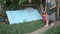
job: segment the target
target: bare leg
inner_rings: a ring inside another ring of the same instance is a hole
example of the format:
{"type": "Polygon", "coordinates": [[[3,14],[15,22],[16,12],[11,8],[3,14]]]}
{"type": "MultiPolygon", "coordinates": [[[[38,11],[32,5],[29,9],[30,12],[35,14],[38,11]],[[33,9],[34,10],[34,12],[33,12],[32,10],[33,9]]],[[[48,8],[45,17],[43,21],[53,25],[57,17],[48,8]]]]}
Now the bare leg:
{"type": "Polygon", "coordinates": [[[45,27],[49,27],[48,26],[49,21],[47,19],[45,27]]]}

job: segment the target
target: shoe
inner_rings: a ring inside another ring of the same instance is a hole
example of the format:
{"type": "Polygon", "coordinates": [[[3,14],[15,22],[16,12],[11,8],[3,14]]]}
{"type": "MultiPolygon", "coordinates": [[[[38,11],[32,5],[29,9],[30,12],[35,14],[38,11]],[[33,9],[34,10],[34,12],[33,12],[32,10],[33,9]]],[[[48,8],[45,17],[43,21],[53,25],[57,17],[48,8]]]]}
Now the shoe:
{"type": "Polygon", "coordinates": [[[54,23],[52,23],[51,26],[54,26],[54,23]]]}
{"type": "Polygon", "coordinates": [[[48,27],[48,25],[45,25],[45,27],[48,27]]]}

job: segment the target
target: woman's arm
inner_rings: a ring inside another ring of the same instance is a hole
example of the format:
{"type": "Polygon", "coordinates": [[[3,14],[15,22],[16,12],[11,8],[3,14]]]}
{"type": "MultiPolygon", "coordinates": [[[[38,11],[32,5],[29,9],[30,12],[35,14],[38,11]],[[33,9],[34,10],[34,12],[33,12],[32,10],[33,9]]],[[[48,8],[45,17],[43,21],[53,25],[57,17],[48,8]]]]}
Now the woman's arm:
{"type": "Polygon", "coordinates": [[[56,3],[55,5],[54,5],[49,9],[52,9],[56,7],[56,3]]]}

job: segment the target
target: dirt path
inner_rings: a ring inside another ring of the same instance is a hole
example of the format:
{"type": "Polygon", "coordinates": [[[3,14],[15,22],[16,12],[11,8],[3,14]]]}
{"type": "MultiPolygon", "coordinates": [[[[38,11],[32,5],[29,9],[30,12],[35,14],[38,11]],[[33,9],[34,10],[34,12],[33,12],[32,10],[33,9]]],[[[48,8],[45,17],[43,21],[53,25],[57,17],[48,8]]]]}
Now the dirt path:
{"type": "MultiPolygon", "coordinates": [[[[54,27],[50,25],[47,27],[43,27],[37,30],[30,33],[27,34],[40,34],[45,31],[49,28],[54,27]]],[[[56,26],[60,25],[60,21],[55,21],[57,22],[53,22],[55,23],[54,26],[56,26]]]]}

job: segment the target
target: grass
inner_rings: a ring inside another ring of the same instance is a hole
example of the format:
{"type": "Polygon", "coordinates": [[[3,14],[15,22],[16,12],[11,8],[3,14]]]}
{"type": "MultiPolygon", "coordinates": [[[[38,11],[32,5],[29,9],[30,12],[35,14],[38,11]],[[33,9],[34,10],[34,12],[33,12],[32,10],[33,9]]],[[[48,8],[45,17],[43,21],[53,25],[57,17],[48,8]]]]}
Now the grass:
{"type": "Polygon", "coordinates": [[[60,34],[60,25],[55,27],[50,28],[42,34],[60,34]]]}
{"type": "Polygon", "coordinates": [[[25,34],[31,32],[40,28],[44,26],[45,25],[41,20],[37,20],[37,21],[26,22],[17,24],[7,25],[4,24],[0,25],[0,34],[25,34]]]}

